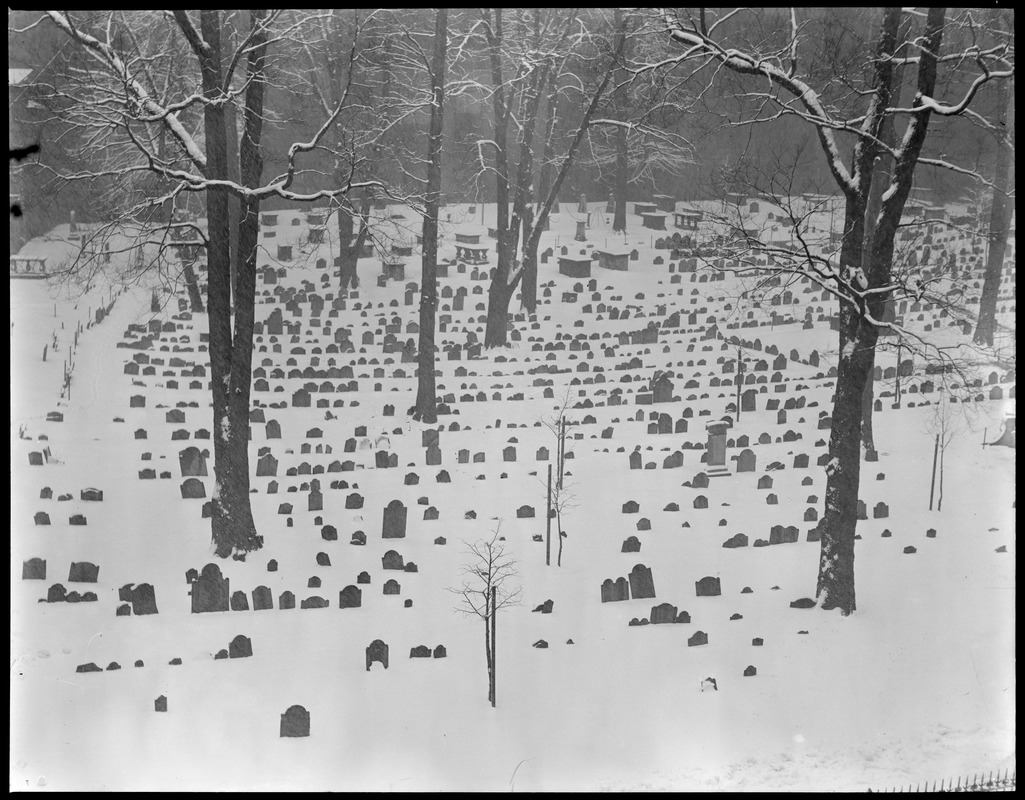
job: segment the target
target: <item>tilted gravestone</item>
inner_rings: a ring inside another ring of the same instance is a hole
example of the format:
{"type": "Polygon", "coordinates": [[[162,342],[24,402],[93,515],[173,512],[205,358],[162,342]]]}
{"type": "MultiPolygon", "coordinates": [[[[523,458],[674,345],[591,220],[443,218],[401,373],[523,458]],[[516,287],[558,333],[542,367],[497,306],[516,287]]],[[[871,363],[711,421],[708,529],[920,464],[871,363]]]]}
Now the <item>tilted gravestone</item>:
{"type": "Polygon", "coordinates": [[[631,571],[629,575],[630,589],[631,594],[634,599],[654,598],[656,595],[651,570],[642,564],[637,564],[631,571]]]}

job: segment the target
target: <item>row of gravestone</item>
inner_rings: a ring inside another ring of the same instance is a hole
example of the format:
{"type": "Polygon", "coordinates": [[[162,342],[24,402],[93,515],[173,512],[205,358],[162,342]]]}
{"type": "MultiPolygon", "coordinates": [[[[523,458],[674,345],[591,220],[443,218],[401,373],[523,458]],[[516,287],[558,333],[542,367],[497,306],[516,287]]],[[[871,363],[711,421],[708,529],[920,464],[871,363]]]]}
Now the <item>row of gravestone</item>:
{"type": "MultiPolygon", "coordinates": [[[[229,611],[249,611],[249,603],[245,593],[240,591],[230,592],[229,579],[221,576],[220,569],[214,564],[207,564],[201,574],[190,569],[186,577],[191,589],[192,613],[229,611]]],[[[362,591],[358,586],[350,585],[339,591],[339,608],[360,608],[362,603],[362,591]]],[[[260,586],[253,590],[253,610],[264,610],[273,609],[273,594],[267,586],[260,586]]],[[[295,601],[293,592],[285,591],[279,597],[278,609],[293,609],[295,601]]],[[[328,601],[316,596],[302,601],[301,608],[319,608],[328,607],[328,601]]],[[[383,585],[383,595],[400,595],[401,586],[393,578],[383,585]]],[[[370,575],[362,572],[356,583],[370,583],[370,575]]],[[[401,563],[401,556],[389,550],[393,557],[387,563],[394,564],[396,555],[401,563]]],[[[385,569],[400,569],[412,571],[405,568],[385,565],[385,569]]],[[[407,600],[407,607],[412,603],[407,600]]]]}

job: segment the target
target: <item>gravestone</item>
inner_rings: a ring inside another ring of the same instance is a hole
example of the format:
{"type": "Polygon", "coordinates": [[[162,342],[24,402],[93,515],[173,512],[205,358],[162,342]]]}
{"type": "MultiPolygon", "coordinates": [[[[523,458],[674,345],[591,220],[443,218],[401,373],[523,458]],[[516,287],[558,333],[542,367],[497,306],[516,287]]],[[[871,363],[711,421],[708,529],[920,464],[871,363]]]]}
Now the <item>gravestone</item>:
{"type": "Polygon", "coordinates": [[[388,550],[382,558],[382,569],[389,570],[404,570],[404,565],[403,558],[400,554],[393,550],[388,550]]]}
{"type": "Polygon", "coordinates": [[[182,477],[194,477],[192,476],[205,477],[208,475],[206,462],[206,456],[199,448],[192,446],[185,449],[179,452],[179,456],[180,468],[182,477]]]}
{"type": "Polygon", "coordinates": [[[623,576],[614,581],[611,579],[606,579],[601,586],[601,602],[616,602],[630,599],[629,592],[629,584],[623,576]]]}
{"type": "Polygon", "coordinates": [[[202,573],[191,582],[191,613],[198,613],[218,611],[227,611],[229,607],[229,580],[221,575],[220,568],[215,564],[210,563],[203,568],[202,573]]]}
{"type": "Polygon", "coordinates": [[[252,656],[252,647],[251,640],[247,637],[240,634],[235,637],[229,644],[228,652],[229,658],[243,658],[252,656]]]}
{"type": "Polygon", "coordinates": [[[46,560],[38,558],[33,558],[23,562],[23,569],[22,580],[35,580],[37,579],[45,580],[46,576],[46,560]]]}
{"type": "Polygon", "coordinates": [[[373,641],[366,649],[366,671],[370,671],[372,663],[377,662],[381,663],[386,670],[388,668],[389,652],[389,646],[379,639],[373,641]]]}
{"type": "Polygon", "coordinates": [[[677,608],[669,603],[663,603],[652,607],[650,615],[650,624],[665,624],[670,623],[675,624],[678,616],[677,608]]]}
{"type": "Polygon", "coordinates": [[[637,564],[631,571],[629,575],[630,591],[633,598],[638,599],[652,598],[656,597],[651,570],[642,564],[637,564]]]}
{"type": "Polygon", "coordinates": [[[404,538],[406,531],[407,509],[399,500],[395,499],[390,502],[383,512],[382,538],[404,538]]]}
{"type": "Polygon", "coordinates": [[[263,586],[259,586],[252,591],[253,601],[253,610],[264,610],[273,609],[273,596],[269,587],[263,586]]]}
{"type": "Polygon", "coordinates": [[[339,608],[360,608],[362,593],[358,586],[349,585],[339,592],[339,608]]]}
{"type": "Polygon", "coordinates": [[[285,713],[281,714],[279,738],[301,738],[310,736],[310,713],[302,706],[293,704],[285,713]]]}
{"type": "Polygon", "coordinates": [[[204,484],[196,478],[189,478],[181,484],[180,491],[182,499],[201,499],[206,497],[204,484]]]}
{"type": "Polygon", "coordinates": [[[695,582],[696,596],[721,596],[721,591],[720,578],[708,576],[695,582]]]}
{"type": "Polygon", "coordinates": [[[155,590],[151,584],[145,583],[135,586],[127,584],[119,588],[119,601],[131,604],[131,613],[137,616],[159,613],[155,601],[155,590]]]}

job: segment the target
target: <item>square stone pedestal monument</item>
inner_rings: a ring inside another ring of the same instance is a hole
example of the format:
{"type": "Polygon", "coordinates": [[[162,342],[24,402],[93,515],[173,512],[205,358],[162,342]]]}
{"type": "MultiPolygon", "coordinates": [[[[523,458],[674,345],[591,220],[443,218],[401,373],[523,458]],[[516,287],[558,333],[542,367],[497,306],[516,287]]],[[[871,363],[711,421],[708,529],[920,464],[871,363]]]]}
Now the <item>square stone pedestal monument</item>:
{"type": "Polygon", "coordinates": [[[723,420],[706,423],[706,431],[708,435],[708,440],[706,448],[707,456],[707,475],[711,478],[730,474],[726,467],[726,432],[731,426],[723,420]]]}

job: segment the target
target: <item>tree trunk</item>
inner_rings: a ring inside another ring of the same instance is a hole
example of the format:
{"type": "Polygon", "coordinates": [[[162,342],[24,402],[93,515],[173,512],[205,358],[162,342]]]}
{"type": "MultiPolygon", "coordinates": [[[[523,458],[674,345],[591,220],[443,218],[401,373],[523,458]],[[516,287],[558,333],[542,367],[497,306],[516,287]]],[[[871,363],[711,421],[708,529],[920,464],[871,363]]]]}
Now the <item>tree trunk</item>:
{"type": "Polygon", "coordinates": [[[562,555],[564,538],[563,531],[561,524],[561,511],[557,511],[557,525],[558,541],[557,566],[561,568],[561,559],[562,555]]]}
{"type": "Polygon", "coordinates": [[[510,246],[509,217],[508,140],[507,134],[509,113],[512,103],[506,101],[501,60],[502,28],[502,8],[494,8],[494,25],[488,28],[489,53],[492,76],[495,129],[495,154],[497,257],[496,277],[491,281],[484,348],[508,345],[508,307],[516,285],[509,285],[508,277],[511,270],[518,237],[518,229],[510,246]]]}
{"type": "Polygon", "coordinates": [[[553,76],[553,81],[549,84],[550,90],[544,106],[545,112],[542,122],[541,129],[544,133],[544,139],[539,168],[538,190],[535,201],[536,216],[550,190],[554,176],[551,161],[553,154],[555,134],[558,122],[558,91],[554,81],[556,76],[553,76]]]}
{"type": "Polygon", "coordinates": [[[442,173],[443,102],[446,59],[447,13],[445,9],[437,9],[433,60],[431,70],[433,104],[432,102],[428,146],[428,165],[426,207],[422,230],[423,246],[418,358],[418,390],[413,418],[433,425],[437,421],[437,402],[435,372],[435,340],[437,297],[438,220],[442,173]]]}
{"type": "MultiPolygon", "coordinates": [[[[615,206],[613,226],[614,232],[625,233],[627,229],[627,188],[629,173],[627,130],[623,127],[616,127],[616,138],[615,189],[615,206]]],[[[619,74],[619,83],[614,93],[614,101],[617,118],[623,120],[626,116],[626,106],[627,100],[625,75],[619,74]]],[[[627,58],[627,47],[626,43],[627,21],[620,8],[614,10],[614,23],[623,58],[627,58]]]]}
{"type": "MultiPolygon", "coordinates": [[[[499,270],[495,279],[491,281],[488,294],[488,311],[484,344],[485,348],[504,346],[508,345],[509,304],[515,290],[515,282],[512,286],[499,270]]],[[[500,239],[499,249],[501,253],[502,247],[500,239]]]]}
{"type": "Polygon", "coordinates": [[[493,705],[494,701],[493,662],[491,628],[491,606],[490,591],[486,589],[486,593],[485,614],[484,618],[485,626],[485,641],[486,659],[488,678],[488,701],[493,705]]]}
{"type": "MultiPolygon", "coordinates": [[[[215,488],[213,492],[211,522],[213,539],[218,557],[227,557],[234,549],[232,502],[234,494],[231,490],[234,473],[231,425],[230,384],[232,365],[231,274],[230,228],[227,189],[215,186],[206,190],[208,227],[208,313],[212,396],[215,488]]],[[[209,101],[220,98],[221,63],[219,11],[203,9],[200,13],[202,37],[209,47],[206,53],[200,55],[203,94],[209,101]]],[[[211,180],[226,180],[228,176],[224,105],[205,103],[204,120],[207,175],[211,180]]]]}
{"type": "Polygon", "coordinates": [[[997,156],[993,184],[992,203],[988,235],[988,248],[984,283],[980,301],[977,325],[974,334],[974,343],[993,347],[996,322],[996,309],[1006,250],[1010,219],[1014,206],[1014,198],[1008,196],[1008,189],[1012,184],[1013,166],[1010,149],[1013,139],[1013,118],[1008,126],[1008,97],[1010,93],[1007,81],[999,81],[997,89],[997,126],[1005,130],[998,138],[997,156]]]}
{"type": "MultiPolygon", "coordinates": [[[[230,458],[232,477],[227,485],[231,498],[231,539],[236,555],[242,555],[262,547],[263,538],[257,534],[250,501],[249,420],[252,377],[252,361],[260,203],[259,199],[248,198],[242,205],[242,214],[238,237],[239,247],[234,292],[234,330],[229,392],[230,418],[230,458]]],[[[245,97],[244,128],[239,153],[241,183],[249,189],[261,186],[263,172],[262,137],[264,102],[264,75],[266,48],[266,33],[257,33],[253,37],[248,57],[248,85],[245,97]]],[[[251,24],[254,29],[258,27],[265,11],[250,11],[251,24]]]]}
{"type": "MultiPolygon", "coordinates": [[[[236,286],[240,261],[238,254],[240,253],[240,228],[243,211],[243,204],[241,198],[232,192],[228,199],[229,230],[230,248],[232,254],[231,269],[231,285],[232,305],[236,305],[236,286]]],[[[225,119],[228,173],[228,179],[236,183],[241,183],[241,173],[239,159],[237,116],[235,107],[233,103],[226,103],[225,108],[225,119]]]]}
{"type": "Polygon", "coordinates": [[[183,272],[190,301],[190,306],[192,313],[205,313],[203,300],[191,259],[183,264],[183,272]]]}
{"type": "Polygon", "coordinates": [[[816,593],[824,610],[839,609],[845,616],[856,610],[854,573],[854,551],[860,483],[862,404],[865,383],[874,365],[874,351],[877,332],[873,326],[862,319],[856,308],[843,302],[840,312],[841,357],[839,361],[829,446],[830,462],[828,466],[824,516],[819,526],[821,537],[820,562],[816,593]]]}
{"type": "Polygon", "coordinates": [[[492,616],[491,627],[491,683],[490,690],[492,707],[496,707],[497,697],[497,642],[496,638],[498,601],[497,600],[497,587],[491,586],[491,612],[492,616]]]}
{"type": "Polygon", "coordinates": [[[550,566],[551,536],[552,500],[552,466],[549,462],[548,467],[547,494],[546,519],[546,566],[550,566]]]}
{"type": "Polygon", "coordinates": [[[862,396],[862,430],[861,441],[865,454],[875,451],[873,423],[874,385],[874,368],[869,374],[866,380],[862,396]]]}
{"type": "MultiPolygon", "coordinates": [[[[854,578],[854,546],[860,485],[860,445],[862,434],[862,403],[866,384],[874,367],[878,330],[867,318],[881,319],[890,292],[879,291],[866,300],[854,296],[840,303],[840,355],[833,409],[824,517],[820,523],[821,547],[817,594],[825,611],[839,608],[845,617],[856,610],[854,578]]],[[[864,260],[866,202],[877,145],[858,143],[854,156],[861,185],[848,194],[845,215],[845,234],[840,256],[841,271],[849,277],[866,263],[871,265],[866,289],[880,289],[890,284],[893,262],[894,239],[912,183],[915,168],[927,131],[931,112],[927,106],[917,110],[908,125],[889,186],[884,192],[871,244],[871,261],[864,260]]],[[[886,8],[880,33],[875,92],[869,114],[878,114],[889,105],[893,66],[888,54],[894,52],[902,11],[898,8],[886,8]]],[[[936,60],[942,40],[945,8],[928,9],[917,86],[918,95],[932,97],[936,81],[936,60]]],[[[877,118],[875,129],[877,137],[883,119],[877,118]]]]}
{"type": "Polygon", "coordinates": [[[357,258],[358,254],[352,246],[354,224],[352,214],[344,201],[339,205],[338,212],[339,266],[339,292],[347,292],[350,287],[354,289],[358,289],[357,258]]]}

